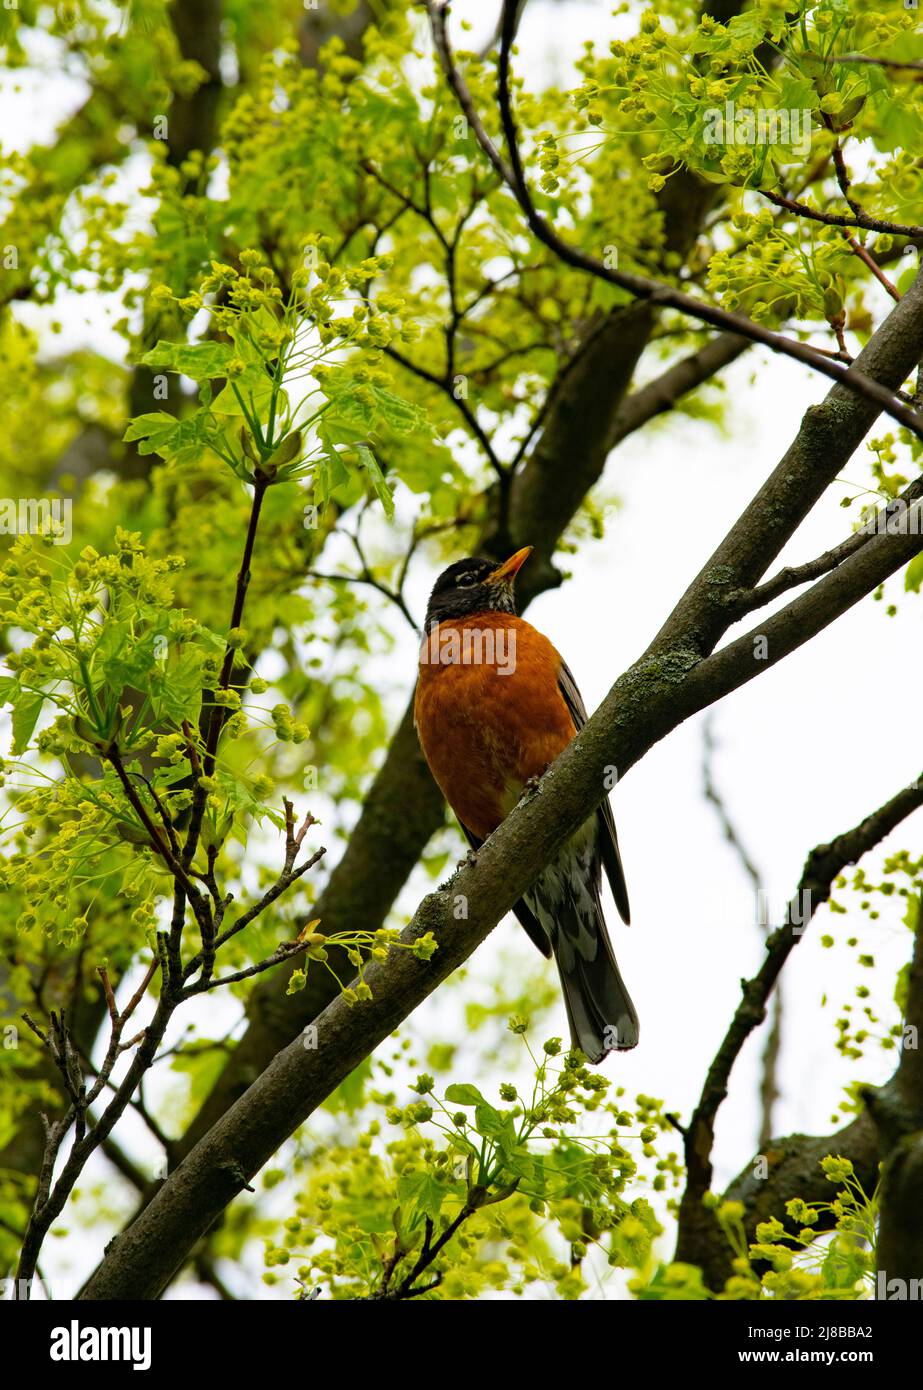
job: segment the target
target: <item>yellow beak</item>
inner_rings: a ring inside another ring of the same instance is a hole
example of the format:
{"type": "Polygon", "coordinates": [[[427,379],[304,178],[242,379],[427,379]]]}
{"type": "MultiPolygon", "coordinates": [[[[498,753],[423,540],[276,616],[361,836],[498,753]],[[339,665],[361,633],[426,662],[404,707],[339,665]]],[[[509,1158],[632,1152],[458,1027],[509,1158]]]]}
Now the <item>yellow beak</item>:
{"type": "Polygon", "coordinates": [[[490,583],[507,580],[512,580],[516,575],[523,564],[532,552],[533,547],[526,546],[516,552],[505,561],[494,571],[488,576],[485,582],[490,583]]]}

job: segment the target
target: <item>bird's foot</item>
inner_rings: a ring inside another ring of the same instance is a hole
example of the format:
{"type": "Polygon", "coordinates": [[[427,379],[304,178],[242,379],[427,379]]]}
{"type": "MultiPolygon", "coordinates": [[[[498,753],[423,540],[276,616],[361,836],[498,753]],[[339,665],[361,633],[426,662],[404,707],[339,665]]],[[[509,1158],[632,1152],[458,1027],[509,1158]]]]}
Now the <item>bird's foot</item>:
{"type": "Polygon", "coordinates": [[[475,867],[478,861],[478,852],[472,848],[468,850],[466,854],[458,863],[457,868],[460,869],[467,867],[475,867]]]}
{"type": "Polygon", "coordinates": [[[519,801],[524,801],[529,799],[536,793],[543,774],[536,774],[528,779],[523,786],[519,801]]]}

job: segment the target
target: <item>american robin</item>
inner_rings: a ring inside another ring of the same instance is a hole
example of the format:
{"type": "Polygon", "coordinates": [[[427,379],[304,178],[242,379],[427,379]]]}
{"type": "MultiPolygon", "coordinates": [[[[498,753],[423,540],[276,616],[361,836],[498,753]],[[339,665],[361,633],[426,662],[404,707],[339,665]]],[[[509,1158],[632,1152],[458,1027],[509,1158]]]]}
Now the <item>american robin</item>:
{"type": "MultiPolygon", "coordinates": [[[[587,721],[586,709],[570,670],[549,640],[515,613],[514,578],[532,549],[526,546],[500,565],[483,558],[467,558],[450,565],[435,582],[427,610],[415,702],[415,722],[422,749],[433,774],[475,851],[517,804],[527,784],[544,772],[587,721]]],[[[638,1043],[638,1018],[619,972],[608,937],[600,901],[601,867],[605,869],[621,918],[629,923],[629,904],[611,808],[606,799],[512,909],[533,942],[546,957],[555,954],[573,1043],[595,1064],[611,1049],[630,1049],[638,1043]]]]}

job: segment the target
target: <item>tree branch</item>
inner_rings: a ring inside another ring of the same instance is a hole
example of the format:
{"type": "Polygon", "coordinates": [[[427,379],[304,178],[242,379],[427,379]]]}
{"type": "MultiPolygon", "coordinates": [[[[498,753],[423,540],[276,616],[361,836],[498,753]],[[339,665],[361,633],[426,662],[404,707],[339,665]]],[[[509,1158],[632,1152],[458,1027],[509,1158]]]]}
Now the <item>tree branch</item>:
{"type": "MultiPolygon", "coordinates": [[[[710,651],[728,626],[728,613],[740,599],[740,591],[751,590],[841,470],[873,423],[878,411],[868,400],[836,384],[820,405],[807,409],[797,436],[778,464],[705,565],[658,634],[657,643],[669,647],[681,631],[691,637],[700,652],[710,651]]],[[[918,275],[898,305],[894,308],[857,358],[867,372],[896,386],[910,374],[923,354],[923,275],[918,275]]]]}
{"type": "MultiPolygon", "coordinates": [[[[796,890],[786,910],[785,922],[768,939],[764,960],[756,976],[742,984],[742,999],[712,1063],[684,1137],[687,1180],[680,1207],[676,1260],[701,1265],[712,1288],[720,1288],[730,1271],[730,1251],[713,1213],[703,1206],[703,1198],[711,1187],[713,1172],[711,1157],[717,1113],[728,1092],[730,1074],[750,1034],[765,1020],[767,1002],[787,961],[819,907],[829,899],[833,883],[845,867],[856,862],[891,833],[904,820],[923,805],[923,779],[922,775],[856,826],[810,851],[796,890]]],[[[767,1215],[763,1204],[761,1220],[767,1215]]]]}
{"type": "Polygon", "coordinates": [[[923,417],[903,403],[888,389],[853,366],[847,366],[751,320],[696,299],[666,284],[612,268],[559,237],[535,207],[525,179],[511,103],[509,63],[515,17],[515,0],[505,0],[499,66],[499,99],[501,120],[511,163],[502,158],[487,133],[452,55],[445,26],[447,0],[426,0],[436,47],[447,78],[485,154],[514,193],[529,227],[538,240],[554,251],[563,262],[627,291],[638,300],[675,309],[702,322],[738,334],[802,363],[876,402],[878,406],[923,440],[923,417]]]}
{"type": "Polygon", "coordinates": [[[923,237],[923,226],[908,225],[896,223],[873,217],[861,211],[848,215],[821,211],[799,201],[765,189],[759,189],[759,194],[775,205],[800,217],[827,225],[868,230],[911,238],[923,237]]]}
{"type": "Polygon", "coordinates": [[[875,1092],[866,1092],[866,1104],[875,1127],[884,1159],[881,1178],[879,1239],[877,1252],[879,1273],[887,1281],[894,1279],[908,1281],[923,1279],[923,1226],[919,1217],[923,1206],[923,1061],[919,1040],[923,1031],[923,894],[918,901],[915,940],[908,981],[901,1058],[895,1074],[896,1102],[889,1105],[887,1097],[875,1092]]]}
{"type": "Polygon", "coordinates": [[[610,449],[615,448],[624,439],[652,419],[674,408],[681,398],[713,378],[723,368],[729,365],[750,348],[750,340],[739,335],[729,333],[716,335],[701,349],[679,360],[654,379],[627,397],[612,423],[607,442],[610,449]]]}

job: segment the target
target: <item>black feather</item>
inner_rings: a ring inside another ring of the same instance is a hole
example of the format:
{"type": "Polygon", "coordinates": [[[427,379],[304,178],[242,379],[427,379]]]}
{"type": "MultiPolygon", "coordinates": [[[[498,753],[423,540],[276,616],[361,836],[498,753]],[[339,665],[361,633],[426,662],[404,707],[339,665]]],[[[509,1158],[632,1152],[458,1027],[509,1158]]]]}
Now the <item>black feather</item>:
{"type": "MultiPolygon", "coordinates": [[[[512,911],[532,942],[545,957],[550,959],[552,955],[552,947],[547,935],[533,914],[521,898],[513,907],[512,911]]],[[[477,851],[484,842],[459,821],[461,828],[473,849],[477,851]]]]}
{"type": "MultiPolygon", "coordinates": [[[[606,797],[596,813],[600,831],[598,841],[603,863],[618,911],[626,925],[630,923],[630,908],[625,877],[619,850],[616,830],[611,805],[606,797]]],[[[578,731],[584,727],[588,718],[585,706],[573,676],[566,663],[562,660],[559,675],[559,688],[578,731]]]]}

